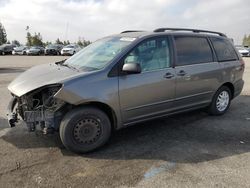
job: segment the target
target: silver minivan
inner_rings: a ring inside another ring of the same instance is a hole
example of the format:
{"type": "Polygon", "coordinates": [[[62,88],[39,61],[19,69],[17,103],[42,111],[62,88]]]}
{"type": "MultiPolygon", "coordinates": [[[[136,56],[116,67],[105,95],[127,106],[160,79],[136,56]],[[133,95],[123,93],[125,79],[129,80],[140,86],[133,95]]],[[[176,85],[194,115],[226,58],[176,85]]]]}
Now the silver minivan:
{"type": "Polygon", "coordinates": [[[98,40],[66,60],[34,67],[17,77],[8,87],[13,97],[8,108],[8,119],[10,126],[14,127],[20,116],[26,123],[30,131],[35,131],[38,124],[45,133],[51,133],[59,130],[61,140],[65,147],[74,152],[82,153],[91,151],[105,144],[110,137],[112,131],[143,121],[201,108],[206,108],[211,115],[222,115],[228,110],[231,100],[241,93],[244,83],[242,79],[244,68],[244,62],[228,38],[223,33],[202,30],[173,28],[160,28],[152,32],[132,31],[125,31],[120,34],[106,37],[98,40]]]}

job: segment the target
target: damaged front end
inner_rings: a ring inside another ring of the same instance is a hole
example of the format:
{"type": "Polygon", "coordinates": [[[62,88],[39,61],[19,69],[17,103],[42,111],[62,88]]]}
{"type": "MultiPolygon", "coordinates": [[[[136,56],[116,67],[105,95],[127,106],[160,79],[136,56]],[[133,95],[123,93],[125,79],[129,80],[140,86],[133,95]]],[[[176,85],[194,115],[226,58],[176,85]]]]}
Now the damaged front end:
{"type": "Polygon", "coordinates": [[[29,131],[35,131],[38,124],[46,135],[46,133],[51,133],[59,128],[59,125],[64,113],[65,113],[65,109],[66,103],[60,99],[54,97],[57,92],[61,89],[62,85],[60,83],[55,85],[51,85],[37,89],[26,94],[20,97],[13,95],[13,99],[11,100],[9,105],[7,114],[8,120],[10,127],[14,127],[18,121],[18,117],[20,117],[26,122],[29,131]]]}

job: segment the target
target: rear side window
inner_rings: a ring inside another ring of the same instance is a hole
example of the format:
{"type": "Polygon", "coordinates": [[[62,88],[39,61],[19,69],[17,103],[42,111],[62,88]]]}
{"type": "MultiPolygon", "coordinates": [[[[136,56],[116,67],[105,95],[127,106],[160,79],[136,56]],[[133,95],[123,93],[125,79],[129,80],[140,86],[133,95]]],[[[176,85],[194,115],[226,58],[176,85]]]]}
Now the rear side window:
{"type": "Polygon", "coordinates": [[[174,37],[176,48],[177,56],[177,60],[176,65],[179,66],[186,65],[203,63],[212,62],[213,60],[212,50],[211,49],[207,39],[203,37],[181,36],[176,36],[174,37]]]}
{"type": "Polygon", "coordinates": [[[231,42],[222,38],[211,38],[212,43],[214,47],[219,63],[221,61],[230,61],[237,60],[238,58],[234,49],[231,42]]]}

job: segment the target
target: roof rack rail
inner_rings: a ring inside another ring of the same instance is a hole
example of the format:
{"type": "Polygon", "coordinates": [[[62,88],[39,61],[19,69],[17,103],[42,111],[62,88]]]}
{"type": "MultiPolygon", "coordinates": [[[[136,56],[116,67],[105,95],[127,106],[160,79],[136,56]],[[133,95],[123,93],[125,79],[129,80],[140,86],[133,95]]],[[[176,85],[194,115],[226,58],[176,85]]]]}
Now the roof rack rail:
{"type": "Polygon", "coordinates": [[[157,28],[159,29],[155,29],[154,32],[163,32],[167,30],[172,31],[190,31],[196,33],[207,33],[218,34],[219,36],[228,37],[224,34],[219,32],[204,30],[195,29],[183,28],[157,28]]]}
{"type": "Polygon", "coordinates": [[[121,34],[123,33],[136,32],[144,32],[140,30],[125,30],[127,31],[122,31],[121,34]]]}

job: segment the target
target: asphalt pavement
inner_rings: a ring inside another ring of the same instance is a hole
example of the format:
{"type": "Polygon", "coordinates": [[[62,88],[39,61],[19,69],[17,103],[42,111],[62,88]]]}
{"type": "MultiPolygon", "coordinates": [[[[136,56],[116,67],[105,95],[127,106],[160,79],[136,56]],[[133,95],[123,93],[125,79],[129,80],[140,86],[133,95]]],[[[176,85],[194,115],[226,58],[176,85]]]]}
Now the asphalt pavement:
{"type": "Polygon", "coordinates": [[[178,187],[233,187],[250,187],[250,58],[245,58],[246,68],[244,76],[245,84],[242,94],[232,101],[230,110],[224,116],[210,116],[204,111],[200,110],[142,123],[119,131],[114,133],[108,144],[96,151],[88,154],[78,155],[66,150],[60,141],[58,134],[50,135],[43,135],[39,132],[29,133],[22,122],[12,129],[8,127],[6,119],[6,108],[11,95],[6,88],[10,81],[30,67],[39,64],[55,62],[67,58],[62,56],[0,56],[0,187],[82,187],[86,188],[91,187],[178,187]]]}

